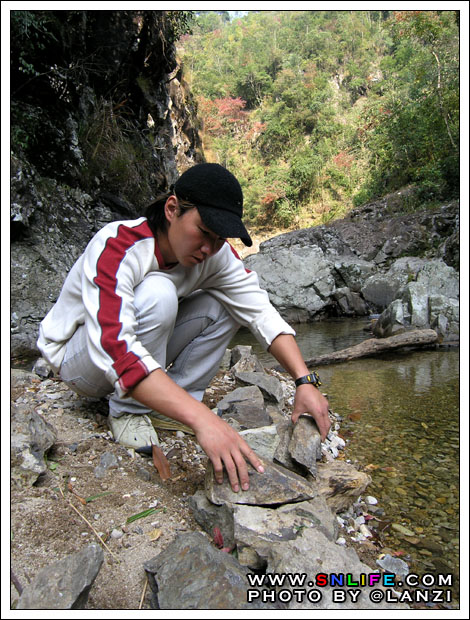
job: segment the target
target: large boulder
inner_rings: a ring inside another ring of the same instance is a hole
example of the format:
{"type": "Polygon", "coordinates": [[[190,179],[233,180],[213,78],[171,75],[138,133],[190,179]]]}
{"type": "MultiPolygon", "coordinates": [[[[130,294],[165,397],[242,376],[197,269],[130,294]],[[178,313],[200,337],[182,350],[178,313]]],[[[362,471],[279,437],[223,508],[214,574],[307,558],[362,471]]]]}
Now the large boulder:
{"type": "Polygon", "coordinates": [[[330,260],[326,259],[320,247],[302,247],[292,246],[277,248],[272,251],[262,251],[258,254],[250,256],[246,261],[248,267],[257,272],[262,287],[268,292],[271,301],[288,320],[294,322],[305,322],[312,319],[328,305],[330,295],[335,291],[335,282],[333,273],[334,263],[330,260]],[[292,277],[295,273],[295,287],[292,277]]]}
{"type": "MultiPolygon", "coordinates": [[[[411,327],[422,329],[432,328],[436,330],[443,341],[452,341],[458,339],[459,329],[459,278],[456,270],[445,264],[443,260],[439,259],[420,263],[415,261],[413,265],[414,269],[408,271],[408,282],[400,289],[395,291],[393,300],[385,309],[380,316],[373,329],[375,335],[379,337],[390,336],[411,327]]],[[[393,279],[392,275],[397,272],[397,265],[393,265],[388,273],[381,277],[384,286],[389,286],[393,279]]]]}
{"type": "Polygon", "coordinates": [[[280,235],[261,244],[259,253],[248,256],[245,260],[247,266],[258,274],[262,287],[266,289],[273,304],[289,322],[305,322],[331,315],[340,316],[362,316],[372,311],[382,311],[395,300],[401,298],[408,283],[417,281],[422,270],[420,281],[431,289],[434,294],[443,294],[436,282],[442,276],[442,267],[424,267],[429,261],[446,264],[449,271],[449,297],[455,298],[455,270],[458,266],[454,244],[449,240],[459,228],[458,203],[453,203],[432,211],[392,214],[385,199],[379,203],[354,211],[347,218],[324,225],[280,235]]]}
{"type": "Polygon", "coordinates": [[[144,564],[150,586],[156,600],[155,604],[158,609],[215,609],[219,610],[230,609],[282,609],[284,605],[256,602],[247,602],[248,570],[240,565],[234,557],[215,548],[203,534],[195,532],[185,534],[179,534],[171,544],[158,555],[144,564]]]}

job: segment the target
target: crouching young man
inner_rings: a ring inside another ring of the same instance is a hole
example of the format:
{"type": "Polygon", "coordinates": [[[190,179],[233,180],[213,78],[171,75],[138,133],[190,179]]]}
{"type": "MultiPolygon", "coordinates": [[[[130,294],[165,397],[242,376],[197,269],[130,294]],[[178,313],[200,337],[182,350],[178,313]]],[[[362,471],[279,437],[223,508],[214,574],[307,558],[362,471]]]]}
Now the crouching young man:
{"type": "Polygon", "coordinates": [[[67,276],[58,300],[41,324],[38,348],[68,386],[81,395],[96,397],[109,396],[109,424],[115,440],[128,447],[142,449],[159,442],[149,416],[160,414],[189,426],[213,464],[216,480],[221,483],[225,467],[233,490],[247,489],[249,484],[247,461],[259,471],[263,471],[260,459],[234,429],[201,402],[205,390],[216,373],[225,350],[240,325],[246,326],[290,374],[297,384],[292,421],[296,422],[301,412],[313,415],[324,440],[330,426],[327,401],[307,377],[309,373],[294,338],[295,332],[270,304],[267,293],[260,288],[257,275],[246,270],[226,239],[239,238],[249,247],[252,241],[242,222],[243,196],[238,180],[219,164],[199,164],[183,172],[172,190],[149,206],[144,218],[110,223],[94,236],[67,276]]]}

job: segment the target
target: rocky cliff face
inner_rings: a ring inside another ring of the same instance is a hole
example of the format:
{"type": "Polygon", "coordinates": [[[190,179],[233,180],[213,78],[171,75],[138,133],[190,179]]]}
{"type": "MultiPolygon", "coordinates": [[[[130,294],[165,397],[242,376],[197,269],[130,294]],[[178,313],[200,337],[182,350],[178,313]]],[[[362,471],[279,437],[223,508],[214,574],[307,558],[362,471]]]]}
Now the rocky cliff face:
{"type": "MultiPolygon", "coordinates": [[[[44,50],[41,59],[27,57],[29,64],[52,62],[49,78],[25,76],[12,65],[12,137],[11,178],[11,293],[12,329],[11,350],[14,357],[35,354],[38,325],[57,298],[65,276],[94,233],[110,221],[139,217],[148,203],[175,181],[182,170],[203,160],[195,111],[189,91],[183,81],[172,43],[172,26],[166,11],[64,11],[55,13],[48,25],[51,37],[45,37],[46,22],[42,22],[41,12],[31,12],[30,22],[42,28],[44,50]],[[60,36],[62,46],[58,50],[56,42],[60,36]]],[[[22,62],[28,49],[15,51],[22,62]]]]}
{"type": "Polygon", "coordinates": [[[245,262],[248,267],[258,273],[261,284],[269,293],[271,301],[289,322],[305,322],[331,316],[358,316],[384,312],[377,324],[377,336],[389,336],[409,326],[421,328],[434,327],[444,340],[456,340],[459,327],[459,279],[457,270],[459,259],[459,211],[457,202],[429,211],[391,214],[387,212],[387,198],[354,211],[346,218],[326,225],[283,234],[260,245],[260,253],[248,257],[245,262]]]}

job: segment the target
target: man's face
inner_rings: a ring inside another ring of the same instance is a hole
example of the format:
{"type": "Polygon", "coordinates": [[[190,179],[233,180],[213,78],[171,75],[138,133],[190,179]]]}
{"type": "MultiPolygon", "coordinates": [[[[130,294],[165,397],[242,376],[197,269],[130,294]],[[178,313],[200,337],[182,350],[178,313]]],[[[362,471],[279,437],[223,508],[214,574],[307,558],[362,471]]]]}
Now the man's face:
{"type": "Polygon", "coordinates": [[[179,208],[177,204],[171,203],[166,210],[168,224],[167,235],[169,256],[170,260],[166,262],[177,262],[186,267],[190,267],[198,264],[202,262],[207,258],[214,255],[220,250],[226,240],[220,237],[215,233],[208,229],[202,221],[197,208],[191,208],[184,212],[183,215],[179,215],[179,208]]]}

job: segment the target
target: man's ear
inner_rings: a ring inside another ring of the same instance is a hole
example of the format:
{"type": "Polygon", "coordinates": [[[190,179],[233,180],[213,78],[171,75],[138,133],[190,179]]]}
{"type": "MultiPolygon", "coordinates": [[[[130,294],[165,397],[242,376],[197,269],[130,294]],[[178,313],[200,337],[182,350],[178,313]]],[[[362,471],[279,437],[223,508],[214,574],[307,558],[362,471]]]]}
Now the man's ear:
{"type": "Polygon", "coordinates": [[[174,195],[170,195],[166,201],[164,209],[166,218],[169,223],[177,216],[178,210],[178,198],[174,195]]]}

